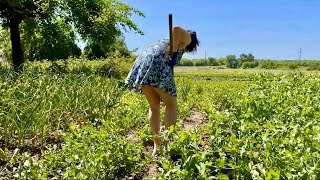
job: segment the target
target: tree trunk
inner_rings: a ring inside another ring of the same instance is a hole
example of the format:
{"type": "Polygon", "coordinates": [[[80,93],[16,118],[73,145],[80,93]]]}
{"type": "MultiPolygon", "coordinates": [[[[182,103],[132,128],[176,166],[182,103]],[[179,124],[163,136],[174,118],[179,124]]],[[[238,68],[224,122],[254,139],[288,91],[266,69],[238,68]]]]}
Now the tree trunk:
{"type": "Polygon", "coordinates": [[[17,70],[22,68],[24,61],[24,57],[20,38],[20,34],[19,25],[21,21],[21,19],[19,18],[13,18],[9,21],[10,33],[12,49],[12,56],[14,68],[17,70]]]}

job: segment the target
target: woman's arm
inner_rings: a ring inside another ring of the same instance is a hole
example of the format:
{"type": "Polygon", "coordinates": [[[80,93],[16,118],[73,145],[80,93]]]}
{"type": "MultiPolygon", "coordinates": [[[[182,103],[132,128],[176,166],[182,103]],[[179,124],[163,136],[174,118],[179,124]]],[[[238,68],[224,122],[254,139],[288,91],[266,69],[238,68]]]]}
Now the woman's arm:
{"type": "Polygon", "coordinates": [[[173,33],[172,31],[173,37],[173,52],[177,52],[178,50],[180,44],[180,48],[184,48],[183,49],[191,42],[191,37],[189,33],[185,30],[182,28],[178,26],[174,26],[176,27],[173,27],[173,33]]]}

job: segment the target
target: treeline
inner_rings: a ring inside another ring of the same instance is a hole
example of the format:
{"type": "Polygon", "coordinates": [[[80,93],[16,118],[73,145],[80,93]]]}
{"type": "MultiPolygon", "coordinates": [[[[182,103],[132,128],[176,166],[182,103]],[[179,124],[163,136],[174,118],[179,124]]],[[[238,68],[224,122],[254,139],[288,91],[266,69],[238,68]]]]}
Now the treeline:
{"type": "Polygon", "coordinates": [[[179,64],[179,66],[218,66],[222,68],[241,68],[246,69],[251,68],[274,69],[293,69],[304,68],[307,70],[320,70],[320,61],[316,60],[282,60],[260,59],[255,59],[253,55],[250,53],[248,54],[242,54],[238,57],[235,55],[229,55],[225,57],[216,58],[212,57],[210,57],[207,59],[182,59],[179,64]]]}
{"type": "Polygon", "coordinates": [[[239,67],[248,68],[253,68],[258,66],[258,64],[254,57],[251,53],[247,54],[241,54],[238,59],[236,56],[237,55],[229,55],[225,57],[219,58],[210,57],[207,59],[197,59],[191,60],[187,59],[183,59],[180,61],[180,65],[183,66],[225,66],[229,68],[241,68],[239,67]]]}

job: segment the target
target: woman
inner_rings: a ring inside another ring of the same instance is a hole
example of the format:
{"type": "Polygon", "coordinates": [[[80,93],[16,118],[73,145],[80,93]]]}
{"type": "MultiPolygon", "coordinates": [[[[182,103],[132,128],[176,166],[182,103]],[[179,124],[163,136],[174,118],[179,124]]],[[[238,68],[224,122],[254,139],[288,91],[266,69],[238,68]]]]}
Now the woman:
{"type": "Polygon", "coordinates": [[[163,39],[152,45],[145,51],[137,57],[133,66],[126,79],[126,83],[130,89],[144,94],[149,104],[149,120],[151,131],[153,135],[154,147],[152,155],[154,155],[159,147],[161,142],[159,137],[160,129],[160,100],[166,105],[164,122],[166,129],[172,125],[175,125],[177,117],[177,96],[173,73],[173,68],[181,59],[184,52],[195,52],[199,43],[196,32],[188,30],[188,31],[180,27],[174,27],[172,31],[173,51],[172,57],[169,56],[170,43],[169,39],[163,39]]]}

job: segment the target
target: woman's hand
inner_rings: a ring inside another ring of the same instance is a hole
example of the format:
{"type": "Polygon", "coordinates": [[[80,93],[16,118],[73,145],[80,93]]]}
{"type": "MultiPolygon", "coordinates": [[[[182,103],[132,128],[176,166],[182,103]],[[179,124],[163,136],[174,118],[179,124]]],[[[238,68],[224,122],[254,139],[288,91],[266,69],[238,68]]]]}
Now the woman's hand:
{"type": "Polygon", "coordinates": [[[170,61],[169,60],[169,64],[172,68],[175,64],[176,65],[177,60],[178,56],[178,53],[177,52],[173,52],[173,54],[170,61]]]}

